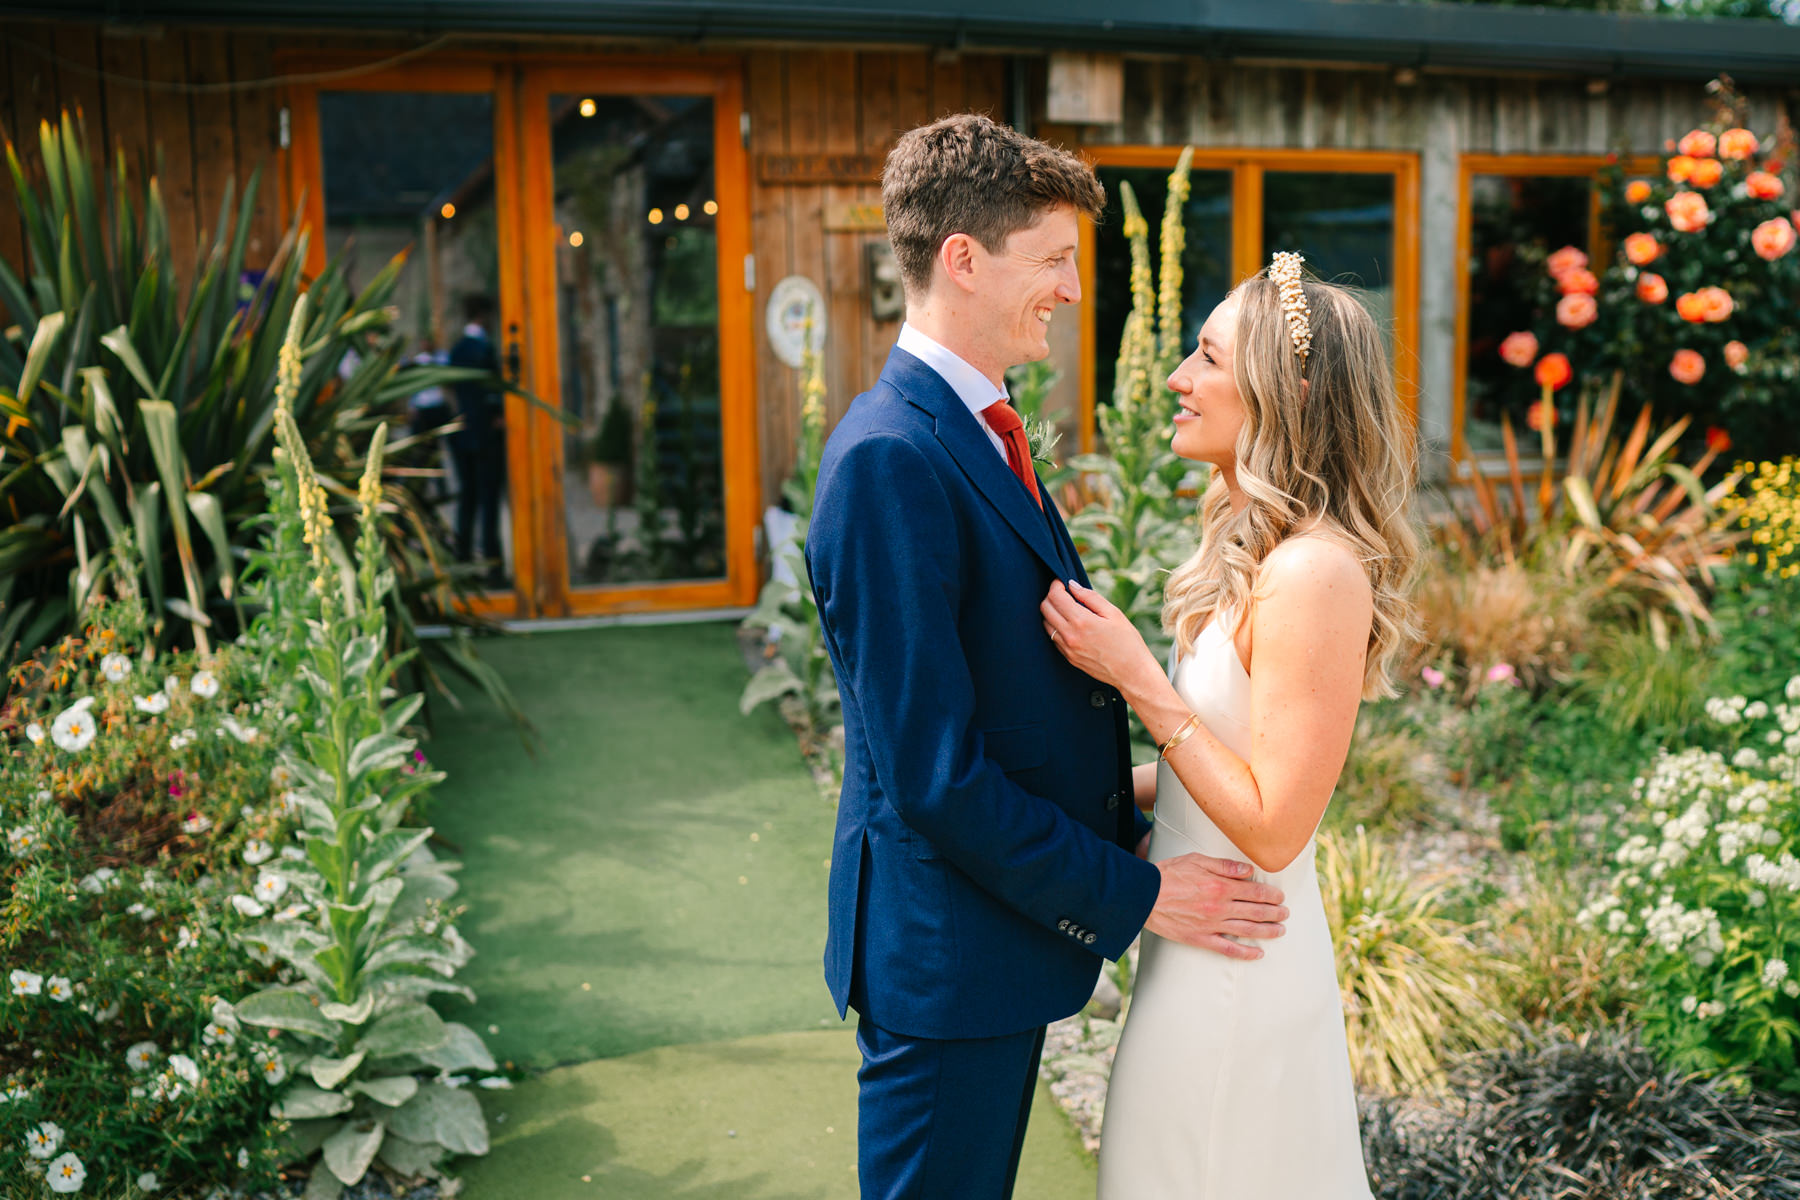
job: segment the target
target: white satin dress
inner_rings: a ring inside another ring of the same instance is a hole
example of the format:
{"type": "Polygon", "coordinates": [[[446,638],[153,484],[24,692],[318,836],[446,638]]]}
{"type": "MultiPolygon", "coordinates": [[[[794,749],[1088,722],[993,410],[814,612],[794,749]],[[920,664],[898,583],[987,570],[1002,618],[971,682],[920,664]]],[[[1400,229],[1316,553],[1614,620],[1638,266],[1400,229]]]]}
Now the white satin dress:
{"type": "MultiPolygon", "coordinates": [[[[1143,933],[1137,978],[1111,1077],[1099,1156],[1099,1200],[1369,1200],[1333,949],[1316,873],[1312,840],[1285,870],[1254,876],[1283,890],[1290,915],[1283,938],[1255,942],[1266,951],[1259,961],[1240,961],[1143,933]]],[[[1178,693],[1225,747],[1249,759],[1250,681],[1224,623],[1216,619],[1199,635],[1190,654],[1176,665],[1171,678],[1178,693]]],[[[1166,762],[1159,765],[1151,861],[1192,853],[1249,861],[1196,805],[1166,762]]]]}

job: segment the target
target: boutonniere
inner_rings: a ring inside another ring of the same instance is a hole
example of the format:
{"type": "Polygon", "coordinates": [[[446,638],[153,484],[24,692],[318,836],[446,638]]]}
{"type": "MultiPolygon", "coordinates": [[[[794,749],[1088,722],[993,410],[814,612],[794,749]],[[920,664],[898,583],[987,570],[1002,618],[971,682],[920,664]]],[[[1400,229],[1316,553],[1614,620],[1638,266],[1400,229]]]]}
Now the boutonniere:
{"type": "Polygon", "coordinates": [[[1055,448],[1061,439],[1061,433],[1053,423],[1033,418],[1024,422],[1030,455],[1034,462],[1048,469],[1058,466],[1053,456],[1055,448]]]}

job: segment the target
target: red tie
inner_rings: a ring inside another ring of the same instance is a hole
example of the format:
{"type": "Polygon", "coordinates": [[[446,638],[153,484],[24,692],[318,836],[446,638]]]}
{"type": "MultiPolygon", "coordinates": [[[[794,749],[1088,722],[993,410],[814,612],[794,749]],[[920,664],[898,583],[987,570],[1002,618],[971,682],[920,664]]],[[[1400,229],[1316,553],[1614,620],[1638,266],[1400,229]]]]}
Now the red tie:
{"type": "Polygon", "coordinates": [[[1029,446],[1022,419],[1006,400],[1001,400],[982,410],[981,414],[989,426],[1002,440],[1009,466],[1041,509],[1043,505],[1032,463],[1029,446]]]}

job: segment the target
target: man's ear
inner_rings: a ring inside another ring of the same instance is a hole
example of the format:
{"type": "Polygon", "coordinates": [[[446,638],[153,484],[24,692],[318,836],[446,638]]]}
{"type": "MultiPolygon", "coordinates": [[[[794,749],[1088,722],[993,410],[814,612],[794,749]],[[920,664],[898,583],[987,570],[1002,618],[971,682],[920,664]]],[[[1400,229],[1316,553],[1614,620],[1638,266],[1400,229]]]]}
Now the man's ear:
{"type": "Polygon", "coordinates": [[[940,246],[938,256],[938,264],[952,283],[966,293],[974,290],[974,278],[983,249],[973,237],[965,233],[955,233],[946,238],[940,246]]]}

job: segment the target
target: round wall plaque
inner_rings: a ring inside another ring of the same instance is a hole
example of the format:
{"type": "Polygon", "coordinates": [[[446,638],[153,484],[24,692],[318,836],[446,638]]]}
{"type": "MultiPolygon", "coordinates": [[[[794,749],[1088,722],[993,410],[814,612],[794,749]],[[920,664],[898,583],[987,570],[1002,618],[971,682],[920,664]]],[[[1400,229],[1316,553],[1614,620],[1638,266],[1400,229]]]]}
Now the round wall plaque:
{"type": "Polygon", "coordinates": [[[812,318],[811,347],[816,352],[822,350],[825,341],[827,321],[824,300],[817,285],[804,275],[792,275],[778,281],[773,287],[767,304],[766,317],[767,336],[777,357],[788,366],[798,368],[802,362],[804,326],[810,309],[812,318]]]}

